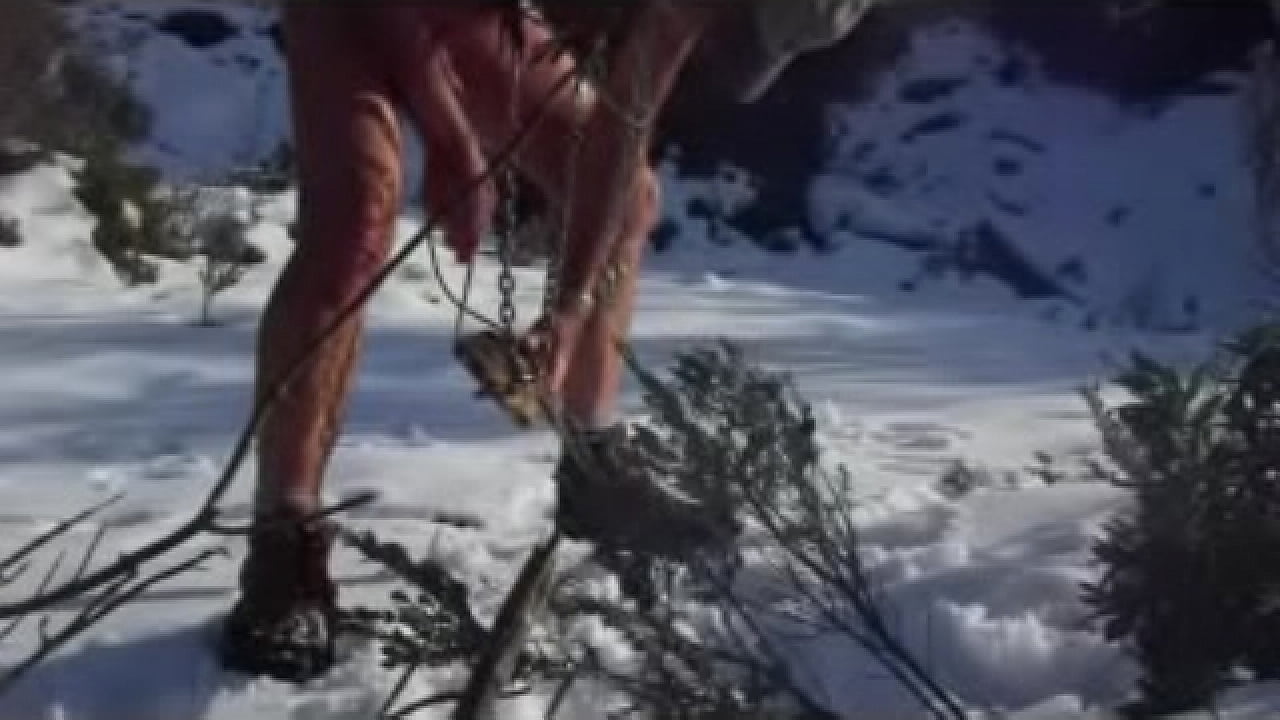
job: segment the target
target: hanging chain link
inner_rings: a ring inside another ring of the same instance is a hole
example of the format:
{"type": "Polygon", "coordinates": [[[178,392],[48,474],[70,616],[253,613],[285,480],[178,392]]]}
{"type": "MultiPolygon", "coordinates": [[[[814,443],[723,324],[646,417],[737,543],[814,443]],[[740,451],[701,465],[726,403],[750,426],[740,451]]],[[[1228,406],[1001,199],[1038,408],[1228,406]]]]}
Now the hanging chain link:
{"type": "Polygon", "coordinates": [[[504,333],[513,338],[516,315],[516,289],[513,268],[513,256],[516,237],[519,212],[515,171],[508,166],[503,173],[504,189],[504,212],[501,224],[499,242],[500,271],[497,284],[500,296],[499,322],[504,333]]]}
{"type": "MultiPolygon", "coordinates": [[[[643,164],[645,142],[653,120],[654,108],[648,104],[653,77],[651,46],[639,47],[638,70],[630,80],[630,94],[609,98],[608,79],[614,69],[604,57],[605,42],[600,41],[552,91],[571,90],[575,109],[566,141],[564,181],[558,209],[553,201],[546,212],[552,218],[559,209],[560,221],[543,229],[549,247],[542,301],[542,318],[550,318],[564,290],[564,267],[571,239],[605,243],[605,262],[596,278],[588,278],[580,302],[584,311],[595,316],[593,322],[612,319],[610,309],[616,300],[621,280],[630,272],[621,239],[631,220],[637,176],[634,172],[613,172],[604,194],[612,212],[606,237],[572,239],[575,196],[587,120],[597,113],[608,113],[624,126],[623,163],[634,170],[637,159],[643,164]]],[[[528,344],[516,331],[517,291],[514,264],[520,219],[519,150],[514,150],[490,176],[500,184],[501,198],[494,224],[500,268],[497,283],[499,305],[497,322],[470,310],[468,297],[475,265],[468,264],[462,299],[454,301],[460,311],[455,331],[455,353],[481,385],[478,393],[494,397],[518,425],[527,426],[543,418],[555,423],[556,411],[542,394],[538,382],[543,358],[538,354],[539,338],[528,344]],[[462,323],[464,313],[489,326],[489,330],[463,335],[462,323]]],[[[522,51],[518,50],[513,59],[513,90],[509,108],[512,127],[520,127],[522,51]]],[[[608,328],[611,332],[625,332],[624,328],[608,328]]]]}
{"type": "MultiPolygon", "coordinates": [[[[571,88],[578,102],[585,91],[591,94],[591,102],[613,113],[625,126],[632,139],[631,152],[640,152],[634,146],[643,140],[652,121],[653,108],[644,101],[644,80],[637,78],[629,104],[611,96],[603,82],[609,71],[604,42],[600,41],[580,60],[571,88]]],[[[498,233],[500,269],[497,285],[499,295],[498,322],[494,324],[508,337],[514,337],[517,317],[516,284],[513,268],[513,259],[519,222],[518,189],[514,169],[510,165],[500,174],[504,187],[504,200],[498,233]]],[[[584,134],[584,117],[574,123],[566,156],[565,188],[559,221],[554,231],[547,231],[556,237],[547,262],[541,309],[543,316],[550,312],[558,296],[567,247],[576,183],[576,170],[584,134]]],[[[629,269],[617,256],[617,243],[613,242],[606,266],[592,291],[585,298],[591,307],[611,303],[617,285],[629,269]]],[[[519,62],[513,62],[513,70],[516,74],[510,106],[513,120],[518,119],[519,91],[521,70],[519,62]]],[[[466,307],[460,307],[456,333],[461,333],[463,315],[467,314],[466,307]]],[[[468,281],[475,266],[469,266],[468,281]]],[[[648,70],[650,57],[643,63],[648,70]]]]}
{"type": "MultiPolygon", "coordinates": [[[[638,153],[652,122],[653,109],[646,101],[652,57],[643,56],[640,63],[644,70],[633,79],[631,98],[615,98],[610,95],[605,81],[611,69],[606,59],[605,44],[602,39],[580,60],[571,86],[575,102],[582,102],[585,94],[590,93],[590,108],[575,120],[570,134],[568,150],[565,154],[565,182],[558,221],[545,232],[554,239],[549,248],[541,304],[542,316],[550,314],[558,298],[569,241],[570,225],[577,186],[577,167],[585,134],[585,121],[593,111],[605,110],[614,114],[632,140],[625,152],[638,153]]],[[[517,286],[513,267],[519,229],[519,187],[514,166],[509,164],[499,175],[503,199],[497,225],[498,254],[500,266],[497,287],[499,298],[498,317],[494,327],[509,339],[516,338],[517,304],[517,286]]],[[[610,244],[608,259],[594,285],[583,298],[587,307],[599,309],[612,305],[620,282],[629,270],[624,259],[618,257],[620,228],[613,238],[603,239],[610,244]]],[[[512,68],[516,74],[509,110],[514,121],[519,121],[520,62],[515,61],[512,68]]],[[[614,183],[631,183],[635,176],[615,178],[614,183]]],[[[461,318],[464,311],[461,307],[457,332],[461,333],[461,318]]],[[[618,187],[613,187],[607,196],[617,194],[618,187]]],[[[628,196],[633,188],[628,188],[620,194],[628,196]]],[[[619,210],[625,213],[627,204],[623,202],[619,210]]]]}
{"type": "MultiPolygon", "coordinates": [[[[514,157],[504,169],[502,175],[504,200],[503,205],[503,215],[500,225],[499,251],[500,267],[498,287],[500,297],[499,323],[504,334],[509,338],[515,338],[516,304],[516,289],[513,268],[513,261],[519,221],[518,186],[514,157]]],[[[521,29],[517,26],[513,31],[517,36],[511,51],[512,89],[508,107],[512,128],[517,127],[521,119],[521,90],[526,49],[521,29]]],[[[522,8],[519,12],[523,17],[522,8]]]]}

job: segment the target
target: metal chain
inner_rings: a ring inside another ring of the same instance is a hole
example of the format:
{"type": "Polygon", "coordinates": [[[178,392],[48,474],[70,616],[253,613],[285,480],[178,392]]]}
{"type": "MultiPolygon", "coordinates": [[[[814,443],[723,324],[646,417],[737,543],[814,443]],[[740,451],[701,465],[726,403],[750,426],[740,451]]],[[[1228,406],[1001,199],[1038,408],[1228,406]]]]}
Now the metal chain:
{"type": "MultiPolygon", "coordinates": [[[[497,328],[509,337],[514,337],[516,318],[516,285],[513,268],[513,255],[518,217],[518,195],[514,168],[509,164],[501,176],[505,185],[503,210],[498,237],[500,266],[498,285],[500,307],[497,328]]],[[[644,96],[637,84],[629,110],[601,84],[590,80],[605,77],[604,45],[601,41],[579,63],[572,86],[576,97],[582,94],[584,86],[588,86],[594,101],[601,104],[623,122],[634,141],[639,141],[652,123],[654,109],[639,99],[644,96]]],[[[568,243],[569,223],[576,184],[576,168],[584,135],[582,122],[576,122],[573,130],[569,151],[566,155],[566,182],[555,246],[551,250],[547,266],[542,302],[542,311],[544,315],[553,307],[558,293],[568,243]]],[[[610,259],[590,296],[592,307],[612,302],[618,282],[628,270],[615,256],[617,247],[615,242],[610,254],[610,259]]],[[[461,335],[464,315],[470,315],[468,299],[475,263],[469,265],[454,335],[461,335]]],[[[517,75],[510,110],[516,119],[520,73],[519,63],[513,63],[517,75]]]]}
{"type": "MultiPolygon", "coordinates": [[[[503,217],[500,226],[499,249],[500,271],[498,279],[498,288],[500,297],[499,322],[503,332],[509,338],[515,338],[516,304],[515,296],[516,288],[512,265],[519,216],[518,197],[518,185],[514,163],[509,162],[502,175],[504,187],[503,217]]],[[[512,88],[508,108],[512,127],[517,127],[521,119],[521,89],[525,57],[524,38],[516,38],[511,51],[512,88]]],[[[524,32],[517,25],[516,34],[524,32]]],[[[525,11],[521,8],[520,15],[525,11]]]]}
{"type": "Polygon", "coordinates": [[[500,230],[499,247],[500,270],[497,284],[500,296],[499,322],[504,333],[509,337],[513,337],[516,314],[515,292],[516,288],[513,270],[513,255],[518,218],[517,193],[517,184],[514,171],[509,165],[503,174],[505,188],[504,213],[500,230]]]}

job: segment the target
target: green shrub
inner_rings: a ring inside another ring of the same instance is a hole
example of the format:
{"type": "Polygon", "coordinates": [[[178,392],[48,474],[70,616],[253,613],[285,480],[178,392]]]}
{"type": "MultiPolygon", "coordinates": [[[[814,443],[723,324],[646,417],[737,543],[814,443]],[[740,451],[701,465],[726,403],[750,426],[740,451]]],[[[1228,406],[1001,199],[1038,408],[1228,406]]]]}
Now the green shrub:
{"type": "Polygon", "coordinates": [[[76,46],[73,34],[67,28],[58,3],[47,0],[0,3],[0,100],[0,139],[19,137],[35,142],[46,150],[81,156],[106,151],[144,138],[151,128],[151,110],[135,98],[125,82],[111,76],[85,49],[76,46]]]}
{"type": "Polygon", "coordinates": [[[126,284],[133,285],[155,282],[158,267],[145,256],[186,259],[193,255],[194,209],[191,200],[180,193],[162,193],[158,191],[158,174],[154,169],[124,163],[114,149],[94,151],[86,157],[83,167],[74,174],[75,186],[72,194],[97,220],[92,236],[93,245],[109,261],[126,284]]]}
{"type": "Polygon", "coordinates": [[[202,260],[199,276],[203,293],[200,324],[206,326],[215,324],[212,313],[212,306],[216,296],[239,282],[251,263],[246,262],[254,257],[246,237],[247,225],[230,212],[217,212],[199,218],[195,230],[202,260]]]}
{"type": "Polygon", "coordinates": [[[8,248],[17,247],[23,244],[23,238],[21,232],[20,224],[17,218],[0,215],[0,248],[8,248]]]}
{"type": "Polygon", "coordinates": [[[1105,407],[1094,390],[1087,394],[1110,457],[1119,470],[1109,479],[1133,493],[1133,505],[1109,520],[1093,552],[1103,572],[1099,581],[1085,585],[1083,600],[1094,609],[1108,639],[1122,641],[1142,667],[1141,700],[1128,709],[1144,717],[1203,706],[1242,672],[1261,678],[1280,678],[1280,327],[1265,326],[1243,334],[1217,362],[1204,364],[1186,376],[1143,355],[1135,355],[1130,369],[1117,380],[1134,398],[1113,410],[1105,407]]]}

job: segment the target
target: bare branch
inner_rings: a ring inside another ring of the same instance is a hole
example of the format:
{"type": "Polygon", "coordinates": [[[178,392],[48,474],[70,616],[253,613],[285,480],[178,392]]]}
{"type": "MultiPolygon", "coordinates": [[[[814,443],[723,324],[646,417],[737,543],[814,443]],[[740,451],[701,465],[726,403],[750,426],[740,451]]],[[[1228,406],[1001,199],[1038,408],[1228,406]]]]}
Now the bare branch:
{"type": "MultiPolygon", "coordinates": [[[[225,553],[221,548],[205,550],[188,560],[154,574],[128,587],[133,578],[130,574],[118,577],[106,587],[70,621],[53,635],[47,635],[42,631],[41,643],[27,658],[0,676],[0,693],[5,692],[34,667],[107,615],[135,599],[156,584],[191,570],[210,558],[225,553]]],[[[48,626],[48,617],[42,620],[42,627],[48,626]]]]}
{"type": "MultiPolygon", "coordinates": [[[[82,578],[97,550],[109,529],[108,525],[102,524],[95,533],[83,554],[80,563],[72,577],[75,580],[82,578]]],[[[41,592],[42,589],[36,592],[41,592]]]]}
{"type": "MultiPolygon", "coordinates": [[[[76,515],[57,523],[53,528],[39,535],[0,561],[0,576],[3,576],[5,572],[54,540],[60,537],[99,512],[122,499],[123,494],[116,494],[97,504],[89,507],[76,515]]],[[[0,585],[9,580],[2,579],[0,585]]]]}
{"type": "MultiPolygon", "coordinates": [[[[36,588],[34,593],[38,594],[44,591],[52,581],[60,566],[63,555],[60,553],[48,570],[36,588]]],[[[12,635],[17,629],[29,616],[19,616],[11,621],[0,633],[0,642],[12,635]]]]}
{"type": "Polygon", "coordinates": [[[390,713],[396,702],[403,693],[410,679],[421,667],[421,663],[415,662],[405,667],[392,690],[387,697],[379,711],[377,717],[380,718],[387,718],[392,717],[390,713]]]}

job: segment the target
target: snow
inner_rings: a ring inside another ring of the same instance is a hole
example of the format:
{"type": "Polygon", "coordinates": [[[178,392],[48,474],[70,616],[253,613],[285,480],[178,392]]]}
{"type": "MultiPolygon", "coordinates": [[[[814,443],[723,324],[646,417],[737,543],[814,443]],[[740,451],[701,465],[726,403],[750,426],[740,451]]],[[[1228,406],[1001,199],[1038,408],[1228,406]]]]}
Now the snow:
{"type": "MultiPolygon", "coordinates": [[[[1015,720],[1097,717],[1132,693],[1136,667],[1089,626],[1076,590],[1093,576],[1088,547],[1100,523],[1126,500],[1119,490],[1075,478],[1047,486],[1025,471],[1040,450],[1066,463],[1098,455],[1098,441],[1077,390],[1134,347],[1183,363],[1200,358],[1266,288],[1251,274],[1247,177],[1231,143],[1195,141],[1236,128],[1231,98],[1188,98],[1143,121],[1089,94],[1050,87],[1003,89],[967,63],[1002,52],[962,26],[930,30],[867,102],[831,111],[848,122],[811,194],[814,224],[830,229],[842,213],[853,219],[834,255],[768,256],[745,243],[711,244],[706,218],[687,216],[689,197],[709,197],[728,209],[751,201],[747,181],[729,169],[713,178],[684,178],[664,167],[668,217],[682,232],[672,252],[654,257],[644,274],[633,338],[642,361],[662,368],[677,349],[727,335],[756,360],[790,372],[818,412],[829,461],[847,464],[857,482],[864,557],[884,589],[897,629],[938,678],[974,710],[1005,710],[1015,720]],[[904,294],[899,284],[917,268],[912,242],[937,243],[993,216],[1037,267],[1050,268],[1076,255],[1089,263],[1079,302],[1023,298],[991,278],[931,283],[904,294]],[[858,159],[859,142],[896,136],[920,120],[921,107],[892,100],[906,81],[957,66],[968,80],[944,101],[971,114],[962,128],[858,159]],[[1027,172],[1015,179],[990,173],[994,155],[1021,152],[992,139],[995,128],[1032,128],[1045,151],[1021,155],[1027,172]],[[864,164],[925,171],[888,197],[865,189],[864,164]],[[961,460],[987,481],[959,498],[940,493],[936,480],[961,460]],[[1055,303],[1116,318],[1094,330],[1043,315],[1055,303]],[[1020,217],[1000,216],[990,197],[997,190],[1030,209],[1020,217]],[[1149,322],[1131,322],[1134,293],[1151,295],[1149,322]],[[1180,299],[1198,296],[1202,312],[1187,326],[1180,299]],[[1117,202],[1132,208],[1122,229],[1105,219],[1117,202]],[[1202,182],[1217,188],[1212,199],[1196,194],[1202,182]]],[[[13,546],[83,506],[123,493],[101,522],[110,527],[101,558],[136,546],[182,521],[216,478],[248,409],[257,316],[288,251],[292,196],[268,201],[250,235],[269,257],[215,303],[219,327],[196,327],[200,290],[194,264],[165,262],[157,285],[124,289],[89,244],[92,221],[70,194],[73,158],[59,158],[22,175],[0,179],[0,212],[20,218],[27,242],[0,254],[0,549],[13,546]]],[[[470,381],[450,356],[454,318],[419,255],[373,301],[359,387],[329,473],[327,492],[334,499],[373,489],[380,499],[346,520],[439,558],[465,578],[488,618],[524,554],[548,530],[554,441],[545,432],[517,433],[492,406],[472,398],[470,381]],[[483,529],[454,529],[429,522],[438,510],[480,516],[483,529]]],[[[372,716],[392,684],[371,647],[357,646],[335,672],[303,688],[223,673],[207,648],[233,597],[242,544],[226,540],[227,557],[156,589],[47,663],[0,701],[2,717],[74,720],[361,718],[372,716]]],[[[286,126],[279,69],[259,32],[245,32],[202,52],[147,29],[159,7],[140,3],[129,17],[78,11],[141,91],[158,102],[156,135],[137,152],[172,174],[202,177],[269,152],[286,126]],[[237,54],[261,59],[252,71],[237,54]]],[[[918,717],[918,710],[886,673],[843,639],[825,638],[800,647],[800,671],[850,717],[918,717]]],[[[333,560],[346,603],[379,603],[392,585],[345,548],[333,560]]],[[[1280,691],[1255,685],[1227,695],[1220,716],[1238,720],[1275,716],[1280,691]]],[[[584,686],[573,695],[562,718],[599,718],[604,692],[584,686]]],[[[572,630],[619,664],[628,658],[606,629],[585,624],[572,630]]],[[[253,477],[246,469],[228,497],[229,520],[246,520],[253,477]]],[[[408,696],[457,687],[461,671],[418,674],[408,696]]],[[[482,258],[474,295],[481,308],[496,308],[495,268],[482,258]]],[[[542,294],[537,271],[524,269],[517,276],[524,321],[542,294]]],[[[541,718],[545,694],[510,700],[503,717],[541,718]]],[[[29,631],[0,645],[0,663],[19,657],[34,642],[29,631]]],[[[266,27],[259,10],[227,10],[247,28],[266,27]]],[[[410,208],[398,228],[404,241],[421,220],[410,208]]],[[[640,406],[635,386],[627,386],[624,406],[633,414],[640,406]]],[[[457,288],[463,272],[450,264],[443,274],[457,288]]]]}
{"type": "Polygon", "coordinates": [[[1095,317],[1103,323],[1166,329],[1222,326],[1257,313],[1256,297],[1267,288],[1257,260],[1248,173],[1244,170],[1243,119],[1240,95],[1187,97],[1143,113],[1088,92],[1048,86],[1037,77],[1034,60],[997,46],[984,32],[962,22],[946,22],[916,32],[907,57],[883,74],[864,100],[830,109],[831,146],[826,173],[815,181],[811,194],[811,220],[820,230],[851,230],[855,238],[893,238],[905,243],[948,244],[962,239],[983,221],[991,224],[1014,245],[1021,256],[1060,281],[1072,297],[1069,318],[1095,317]],[[905,101],[906,89],[924,83],[946,87],[923,101],[905,101]],[[1012,82],[1005,69],[1014,59],[1024,63],[1026,77],[1012,82]],[[1060,271],[1073,260],[1081,267],[1074,279],[1060,271]]]}

